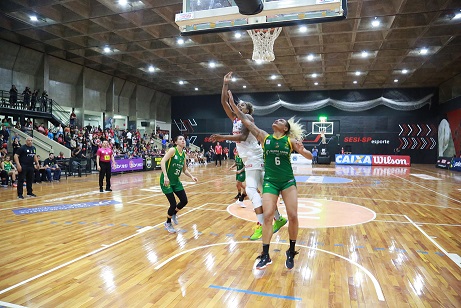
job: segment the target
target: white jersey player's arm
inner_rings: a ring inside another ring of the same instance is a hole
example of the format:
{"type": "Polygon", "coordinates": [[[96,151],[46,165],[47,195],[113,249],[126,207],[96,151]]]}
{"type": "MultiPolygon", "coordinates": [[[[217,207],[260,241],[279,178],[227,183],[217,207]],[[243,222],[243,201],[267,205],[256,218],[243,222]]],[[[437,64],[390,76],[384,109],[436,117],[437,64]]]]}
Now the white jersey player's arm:
{"type": "Polygon", "coordinates": [[[222,91],[221,96],[221,103],[226,114],[231,120],[234,120],[235,116],[234,112],[233,112],[228,103],[229,96],[228,93],[228,84],[231,80],[232,76],[232,72],[230,72],[224,76],[222,91]]]}

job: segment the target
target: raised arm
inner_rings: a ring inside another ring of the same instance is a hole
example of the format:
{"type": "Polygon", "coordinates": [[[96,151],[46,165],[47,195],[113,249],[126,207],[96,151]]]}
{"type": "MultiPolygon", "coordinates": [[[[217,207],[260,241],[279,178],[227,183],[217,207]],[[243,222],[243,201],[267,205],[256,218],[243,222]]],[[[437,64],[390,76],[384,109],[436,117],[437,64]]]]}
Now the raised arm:
{"type": "Polygon", "coordinates": [[[210,139],[211,138],[213,142],[220,141],[220,142],[223,141],[227,140],[232,141],[245,141],[247,138],[249,133],[248,129],[245,129],[245,131],[241,133],[243,134],[229,135],[225,135],[215,134],[211,135],[210,139]]]}
{"type": "Polygon", "coordinates": [[[297,140],[293,139],[290,139],[291,141],[292,148],[296,150],[296,152],[297,152],[306,158],[310,160],[312,160],[313,156],[311,152],[305,148],[302,142],[302,141],[297,140]]]}
{"type": "Polygon", "coordinates": [[[242,122],[244,125],[255,137],[261,144],[263,143],[265,138],[268,134],[268,133],[263,130],[259,129],[254,123],[253,119],[251,115],[245,114],[240,110],[238,108],[233,99],[231,91],[230,90],[228,91],[229,95],[229,103],[231,107],[234,111],[237,116],[242,122]]]}
{"type": "Polygon", "coordinates": [[[224,76],[222,91],[221,98],[221,103],[227,116],[232,120],[234,120],[235,116],[235,115],[229,106],[228,101],[228,83],[231,81],[232,77],[232,72],[230,72],[224,76]]]}

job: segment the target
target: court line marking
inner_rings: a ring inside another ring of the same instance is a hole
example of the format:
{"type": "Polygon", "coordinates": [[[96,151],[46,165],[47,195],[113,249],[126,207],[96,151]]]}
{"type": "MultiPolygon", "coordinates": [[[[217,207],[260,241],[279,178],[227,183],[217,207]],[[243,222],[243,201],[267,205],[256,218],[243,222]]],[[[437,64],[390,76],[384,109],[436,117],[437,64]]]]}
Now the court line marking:
{"type": "Polygon", "coordinates": [[[4,307],[17,308],[28,308],[25,306],[23,306],[10,303],[6,302],[0,301],[0,306],[4,307]]]}
{"type": "Polygon", "coordinates": [[[440,193],[436,191],[419,184],[415,183],[411,182],[413,181],[408,180],[396,175],[391,175],[397,177],[414,185],[418,186],[434,193],[444,197],[453,201],[461,204],[461,201],[457,199],[452,198],[446,195],[440,193]]]}
{"type": "MultiPolygon", "coordinates": [[[[163,195],[163,192],[162,194],[161,191],[157,194],[154,194],[147,197],[137,199],[126,202],[129,204],[143,200],[153,197],[160,196],[158,195],[163,195]]],[[[192,188],[196,186],[206,184],[211,182],[215,182],[215,180],[211,180],[209,181],[196,183],[192,185],[188,185],[187,188],[192,188]]]]}
{"type": "MultiPolygon", "coordinates": [[[[109,244],[102,244],[101,243],[102,247],[76,258],[62,264],[37,275],[22,281],[5,289],[0,290],[0,294],[8,292],[14,289],[27,283],[42,277],[57,270],[79,261],[85,258],[96,254],[107,249],[133,238],[143,233],[156,227],[164,224],[164,222],[159,223],[153,226],[148,226],[143,228],[136,231],[136,233],[109,244]]],[[[186,212],[180,216],[187,214],[207,205],[209,204],[206,203],[196,208],[193,208],[186,212]]]]}
{"type": "MultiPolygon", "coordinates": [[[[374,201],[395,202],[397,202],[405,204],[411,204],[425,206],[441,208],[448,209],[461,210],[461,208],[454,207],[440,206],[429,204],[415,202],[405,201],[382,199],[373,198],[374,201]]],[[[322,195],[318,197],[315,197],[315,195],[307,194],[306,193],[300,194],[298,192],[298,197],[301,196],[306,196],[309,198],[321,199],[330,198],[339,198],[334,200],[336,201],[340,201],[337,199],[342,198],[359,199],[370,200],[370,198],[361,197],[347,196],[340,196],[322,195]]]]}
{"type": "MultiPolygon", "coordinates": [[[[372,281],[376,291],[378,299],[381,301],[385,301],[384,295],[379,283],[372,273],[364,267],[356,262],[350,259],[335,253],[325,250],[317,248],[304,245],[297,245],[297,247],[301,247],[318,251],[333,255],[340,258],[345,260],[356,266],[360,269],[365,272],[365,273],[370,279],[372,281]]],[[[231,243],[226,242],[224,243],[218,243],[200,246],[193,248],[177,253],[164,261],[155,267],[153,269],[158,270],[165,265],[170,262],[174,259],[187,253],[202,249],[216,246],[240,244],[256,244],[260,245],[260,242],[239,241],[235,241],[231,243]]],[[[289,245],[289,243],[271,242],[273,244],[289,245]]]]}
{"type": "Polygon", "coordinates": [[[214,285],[210,285],[209,288],[212,288],[222,290],[244,293],[248,294],[255,295],[270,297],[298,301],[302,301],[302,298],[297,297],[287,296],[277,294],[261,292],[247,290],[232,288],[214,285]]]}
{"type": "MultiPolygon", "coordinates": [[[[461,227],[461,224],[446,224],[430,223],[414,222],[418,225],[433,225],[440,226],[457,227],[461,227]]],[[[407,224],[411,224],[411,222],[405,221],[398,221],[380,220],[373,220],[377,222],[395,223],[407,224]]],[[[406,215],[402,215],[400,216],[404,216],[406,215]]]]}
{"type": "Polygon", "coordinates": [[[461,260],[460,256],[454,253],[449,253],[431,237],[406,215],[405,214],[405,218],[416,228],[428,239],[443,253],[449,257],[453,262],[461,268],[461,260]]]}

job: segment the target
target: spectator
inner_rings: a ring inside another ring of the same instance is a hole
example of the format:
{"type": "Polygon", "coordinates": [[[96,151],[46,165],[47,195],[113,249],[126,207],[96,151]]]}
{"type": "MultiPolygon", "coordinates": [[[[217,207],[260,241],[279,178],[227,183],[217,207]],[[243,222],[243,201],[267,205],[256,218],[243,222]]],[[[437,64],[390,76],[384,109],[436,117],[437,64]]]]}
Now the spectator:
{"type": "Polygon", "coordinates": [[[9,92],[10,95],[9,100],[10,106],[11,108],[15,108],[17,103],[17,99],[18,91],[15,85],[12,85],[12,86],[9,92]]]}
{"type": "Polygon", "coordinates": [[[53,153],[50,153],[48,158],[44,161],[44,165],[46,172],[47,176],[47,180],[50,182],[52,181],[52,177],[51,176],[53,172],[53,180],[58,181],[60,180],[61,174],[61,170],[57,163],[57,161],[53,153]]]}
{"type": "Polygon", "coordinates": [[[42,181],[46,181],[46,168],[45,168],[41,159],[40,155],[37,155],[38,161],[38,168],[34,169],[34,183],[41,183],[42,181]]]}
{"type": "Polygon", "coordinates": [[[48,95],[46,90],[45,89],[42,93],[41,98],[41,107],[42,111],[47,112],[48,99],[48,95]]]}
{"type": "Polygon", "coordinates": [[[13,155],[14,157],[14,153],[15,155],[17,151],[21,146],[20,141],[19,143],[19,138],[14,138],[13,141],[12,145],[13,147],[13,155]]]}
{"type": "Polygon", "coordinates": [[[26,87],[22,94],[23,94],[23,103],[24,109],[30,109],[30,105],[31,93],[32,95],[30,88],[28,87],[26,87]]]}
{"type": "Polygon", "coordinates": [[[188,136],[186,138],[186,149],[189,149],[190,145],[190,140],[188,136]]]}
{"type": "Polygon", "coordinates": [[[317,164],[318,153],[318,149],[314,146],[314,148],[312,150],[312,156],[313,156],[312,160],[312,164],[317,164]]]}
{"type": "Polygon", "coordinates": [[[76,125],[76,121],[77,117],[75,113],[75,109],[73,107],[70,115],[70,124],[71,128],[74,128],[76,125]]]}
{"type": "Polygon", "coordinates": [[[31,100],[31,106],[30,110],[34,110],[35,112],[36,105],[38,98],[39,93],[39,89],[37,89],[32,93],[31,100]]]}
{"type": "Polygon", "coordinates": [[[11,176],[13,185],[13,187],[17,187],[16,178],[16,177],[18,173],[16,168],[12,163],[10,155],[6,155],[5,159],[2,163],[1,161],[1,169],[6,171],[8,176],[11,176]]]}

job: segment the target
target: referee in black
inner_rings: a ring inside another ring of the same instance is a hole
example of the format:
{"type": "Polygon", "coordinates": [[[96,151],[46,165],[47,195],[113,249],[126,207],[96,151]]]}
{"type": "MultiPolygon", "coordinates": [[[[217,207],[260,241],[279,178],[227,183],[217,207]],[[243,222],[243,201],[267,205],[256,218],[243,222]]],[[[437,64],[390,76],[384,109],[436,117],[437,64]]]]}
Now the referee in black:
{"type": "Polygon", "coordinates": [[[18,199],[24,199],[23,194],[23,186],[24,180],[26,180],[27,196],[32,197],[37,197],[32,191],[32,185],[34,178],[34,168],[39,168],[39,162],[36,153],[36,148],[32,145],[33,141],[32,137],[26,137],[26,144],[20,147],[16,152],[14,156],[14,160],[16,164],[16,167],[19,173],[18,176],[18,183],[17,187],[18,199]]]}

